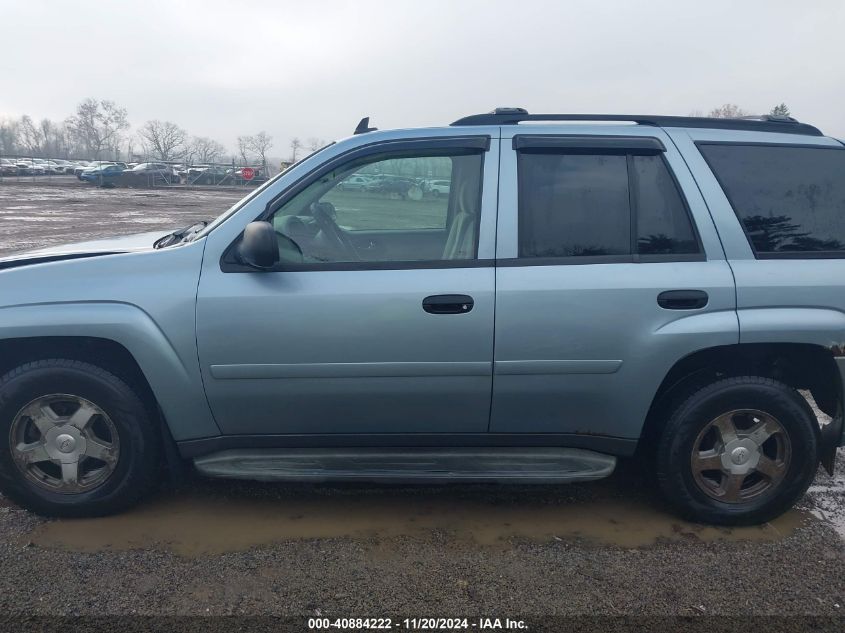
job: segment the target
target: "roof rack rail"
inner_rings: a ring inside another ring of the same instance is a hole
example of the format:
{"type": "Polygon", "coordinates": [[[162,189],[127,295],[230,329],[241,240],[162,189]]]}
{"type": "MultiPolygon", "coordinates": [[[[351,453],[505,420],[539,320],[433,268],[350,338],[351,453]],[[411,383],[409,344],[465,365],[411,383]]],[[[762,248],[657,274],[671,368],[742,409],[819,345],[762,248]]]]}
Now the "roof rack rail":
{"type": "Polygon", "coordinates": [[[605,121],[634,122],[638,124],[662,127],[684,127],[758,131],[823,136],[822,132],[814,126],[799,122],[791,117],[768,115],[738,118],[717,118],[650,115],[612,114],[529,114],[524,108],[497,108],[493,112],[467,116],[453,122],[451,126],[508,125],[512,125],[527,121],[605,121]]]}

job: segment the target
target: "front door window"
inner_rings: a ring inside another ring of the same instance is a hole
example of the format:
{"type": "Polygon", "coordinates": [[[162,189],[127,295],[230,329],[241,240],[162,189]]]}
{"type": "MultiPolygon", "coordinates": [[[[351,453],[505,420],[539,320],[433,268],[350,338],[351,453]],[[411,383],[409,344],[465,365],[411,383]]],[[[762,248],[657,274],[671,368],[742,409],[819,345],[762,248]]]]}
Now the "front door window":
{"type": "Polygon", "coordinates": [[[417,262],[447,260],[469,260],[476,259],[481,195],[482,155],[478,153],[447,155],[383,154],[349,163],[318,178],[276,211],[270,220],[278,236],[281,264],[301,265],[359,262],[417,262]]]}

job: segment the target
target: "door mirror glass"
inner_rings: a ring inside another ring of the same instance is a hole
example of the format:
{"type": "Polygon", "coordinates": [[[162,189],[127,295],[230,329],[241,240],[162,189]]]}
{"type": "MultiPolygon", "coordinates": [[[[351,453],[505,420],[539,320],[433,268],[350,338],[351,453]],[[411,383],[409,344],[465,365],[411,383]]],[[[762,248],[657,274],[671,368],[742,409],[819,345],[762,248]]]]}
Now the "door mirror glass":
{"type": "Polygon", "coordinates": [[[279,249],[274,228],[268,221],[253,221],[246,226],[238,251],[242,262],[247,265],[257,269],[269,269],[279,261],[279,249]]]}

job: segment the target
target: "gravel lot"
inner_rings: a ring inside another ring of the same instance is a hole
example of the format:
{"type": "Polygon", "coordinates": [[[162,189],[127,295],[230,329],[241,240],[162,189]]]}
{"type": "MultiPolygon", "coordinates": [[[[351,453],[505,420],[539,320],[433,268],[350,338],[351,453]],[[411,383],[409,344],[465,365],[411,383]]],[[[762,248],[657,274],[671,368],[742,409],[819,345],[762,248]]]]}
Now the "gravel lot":
{"type": "MultiPolygon", "coordinates": [[[[94,520],[45,521],[0,500],[0,613],[55,615],[82,614],[272,614],[290,616],[438,616],[484,614],[493,616],[570,614],[659,615],[768,614],[842,616],[845,606],[845,459],[840,450],[836,479],[820,472],[802,507],[761,528],[720,529],[683,523],[667,512],[653,492],[653,481],[633,463],[623,463],[612,478],[597,483],[559,487],[447,486],[429,487],[273,485],[189,479],[179,491],[165,490],[136,510],[120,516],[94,520]]],[[[0,185],[0,253],[97,236],[181,226],[219,214],[243,192],[102,190],[86,187],[13,184],[0,185]]]]}

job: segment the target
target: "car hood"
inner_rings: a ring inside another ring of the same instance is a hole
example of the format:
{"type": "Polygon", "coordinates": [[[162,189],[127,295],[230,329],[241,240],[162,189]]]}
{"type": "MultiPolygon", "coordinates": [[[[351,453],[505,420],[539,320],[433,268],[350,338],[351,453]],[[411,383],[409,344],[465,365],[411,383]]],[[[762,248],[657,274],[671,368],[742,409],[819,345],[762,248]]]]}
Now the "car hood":
{"type": "Polygon", "coordinates": [[[30,264],[103,255],[153,250],[155,242],[162,237],[168,235],[171,231],[155,231],[104,239],[94,240],[26,251],[0,258],[0,269],[9,268],[30,264]]]}

